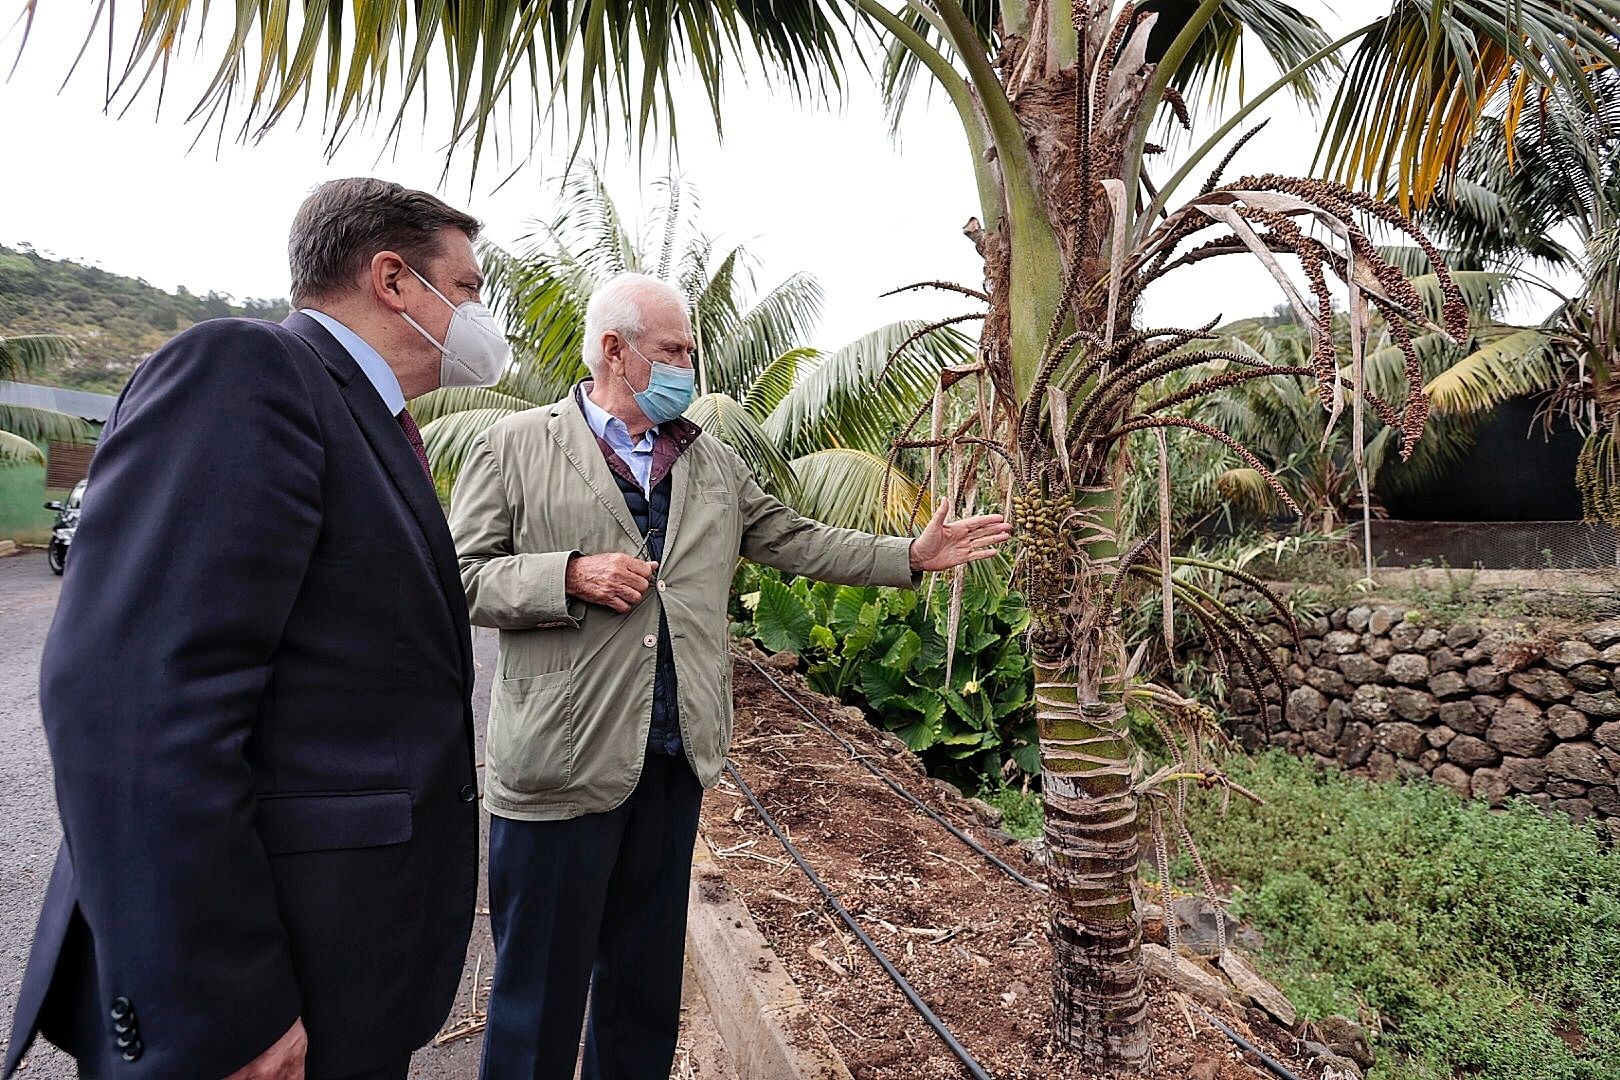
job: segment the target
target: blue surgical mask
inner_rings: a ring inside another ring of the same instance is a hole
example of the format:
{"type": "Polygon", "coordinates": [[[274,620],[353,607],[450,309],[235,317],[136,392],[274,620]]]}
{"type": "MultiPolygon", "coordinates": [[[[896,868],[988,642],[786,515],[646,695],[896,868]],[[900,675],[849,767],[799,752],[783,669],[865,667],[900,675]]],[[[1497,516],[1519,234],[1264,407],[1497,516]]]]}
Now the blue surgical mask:
{"type": "Polygon", "coordinates": [[[691,404],[695,391],[695,373],[692,368],[680,367],[649,359],[626,341],[627,346],[652,367],[647,389],[637,392],[625,378],[626,387],[631,389],[634,399],[646,418],[656,426],[680,417],[691,404]]]}

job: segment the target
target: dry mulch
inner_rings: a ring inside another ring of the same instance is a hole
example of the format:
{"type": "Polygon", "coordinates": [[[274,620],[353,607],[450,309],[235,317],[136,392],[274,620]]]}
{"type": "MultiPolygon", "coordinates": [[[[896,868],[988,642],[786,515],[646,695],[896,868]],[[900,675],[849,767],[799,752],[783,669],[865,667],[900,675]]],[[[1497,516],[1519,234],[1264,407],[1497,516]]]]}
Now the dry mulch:
{"type": "MultiPolygon", "coordinates": [[[[742,776],[833,892],[994,1080],[1094,1080],[1052,1036],[1045,899],[1012,880],[894,794],[806,719],[743,659],[733,670],[737,720],[731,756],[742,776]]],[[[857,1080],[908,1080],[967,1077],[966,1071],[814,890],[736,787],[726,780],[705,801],[701,832],[857,1080]]],[[[809,691],[802,678],[774,662],[772,674],[820,718],[916,795],[1028,876],[1043,878],[1021,848],[975,823],[963,800],[938,790],[894,737],[869,726],[857,711],[809,691]]],[[[1165,984],[1149,982],[1156,1056],[1152,1080],[1246,1080],[1272,1076],[1218,1033],[1165,984]]],[[[1290,1050],[1291,1038],[1256,1011],[1229,1013],[1222,1019],[1302,1077],[1314,1076],[1290,1050]]]]}

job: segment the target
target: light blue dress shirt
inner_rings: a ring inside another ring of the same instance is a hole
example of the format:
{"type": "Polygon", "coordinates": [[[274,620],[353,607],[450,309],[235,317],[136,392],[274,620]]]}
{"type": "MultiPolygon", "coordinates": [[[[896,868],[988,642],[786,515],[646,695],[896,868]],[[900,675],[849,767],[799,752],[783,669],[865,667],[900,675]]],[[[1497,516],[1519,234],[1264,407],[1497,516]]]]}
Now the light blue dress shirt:
{"type": "Polygon", "coordinates": [[[589,396],[593,384],[587,381],[581,388],[580,399],[587,422],[595,434],[606,442],[629,468],[646,495],[650,496],[650,475],[653,463],[653,454],[658,430],[655,426],[633,441],[624,422],[619,418],[608,413],[593,402],[589,396]]]}
{"type": "Polygon", "coordinates": [[[352,357],[378,392],[390,414],[396,416],[406,407],[406,401],[397,378],[387,363],[374,348],[341,322],[322,312],[305,307],[300,312],[314,319],[330,332],[352,357]]]}

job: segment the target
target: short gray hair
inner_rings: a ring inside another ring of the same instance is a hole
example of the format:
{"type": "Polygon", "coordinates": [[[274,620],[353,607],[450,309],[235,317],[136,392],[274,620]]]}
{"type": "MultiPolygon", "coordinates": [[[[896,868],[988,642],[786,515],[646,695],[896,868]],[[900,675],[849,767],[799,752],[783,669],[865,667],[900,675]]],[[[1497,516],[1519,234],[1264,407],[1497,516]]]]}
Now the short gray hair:
{"type": "Polygon", "coordinates": [[[376,178],[350,178],[324,182],[305,200],[296,215],[289,236],[290,294],[294,308],[353,289],[360,274],[379,251],[395,251],[419,270],[425,271],[425,263],[442,253],[441,232],[451,226],[476,241],[481,228],[479,221],[428,193],[376,178]]]}
{"type": "Polygon", "coordinates": [[[587,305],[583,347],[583,360],[594,376],[598,373],[602,358],[601,341],[604,332],[615,331],[628,341],[638,339],[645,330],[644,304],[654,298],[666,299],[685,310],[689,303],[681,291],[662,279],[639,273],[620,273],[594,291],[587,305]]]}

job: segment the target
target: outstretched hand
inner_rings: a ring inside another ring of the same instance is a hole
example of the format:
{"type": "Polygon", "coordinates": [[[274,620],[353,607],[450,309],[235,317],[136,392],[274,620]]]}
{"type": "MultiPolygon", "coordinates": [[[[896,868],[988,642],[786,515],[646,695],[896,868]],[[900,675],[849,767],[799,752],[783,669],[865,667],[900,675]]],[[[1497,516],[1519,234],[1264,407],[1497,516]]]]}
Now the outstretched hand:
{"type": "Polygon", "coordinates": [[[983,515],[946,522],[947,506],[942,502],[922,533],[911,543],[910,566],[913,571],[931,572],[952,569],[963,564],[992,557],[997,546],[1011,538],[1011,526],[1001,514],[983,515]]]}

